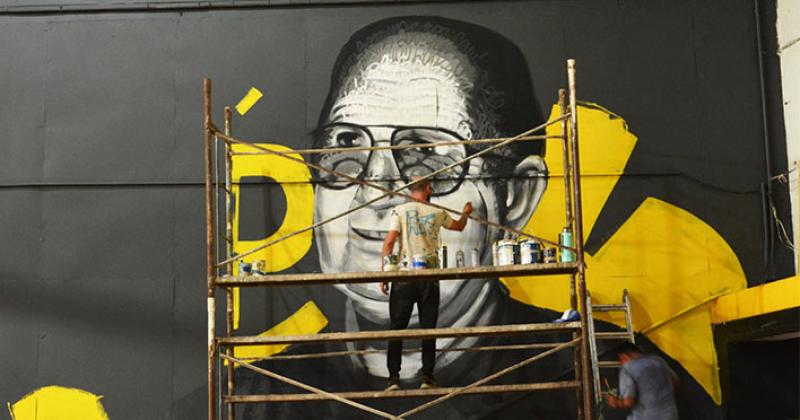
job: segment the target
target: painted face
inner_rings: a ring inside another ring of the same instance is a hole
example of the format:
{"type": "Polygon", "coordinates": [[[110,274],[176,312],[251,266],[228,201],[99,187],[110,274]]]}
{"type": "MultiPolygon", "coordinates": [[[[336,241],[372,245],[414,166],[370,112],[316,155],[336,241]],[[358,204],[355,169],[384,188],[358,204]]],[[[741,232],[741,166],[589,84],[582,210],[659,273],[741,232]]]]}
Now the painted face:
{"type": "MultiPolygon", "coordinates": [[[[471,139],[474,132],[491,133],[495,131],[488,116],[471,114],[469,92],[477,70],[446,39],[423,33],[406,33],[388,38],[369,48],[349,70],[320,132],[318,142],[323,147],[342,147],[418,143],[430,146],[401,152],[385,150],[362,153],[341,153],[319,156],[318,164],[393,189],[405,184],[412,175],[424,175],[466,157],[466,148],[458,146],[434,146],[438,142],[471,139]]],[[[327,272],[379,271],[382,245],[388,228],[390,209],[404,202],[403,198],[385,198],[345,217],[324,225],[315,232],[322,271],[327,272]]],[[[478,179],[486,177],[483,159],[477,158],[447,173],[433,184],[433,195],[430,201],[453,209],[461,209],[468,200],[472,202],[475,216],[498,222],[505,202],[492,184],[478,179]]],[[[376,189],[342,181],[321,172],[324,182],[316,188],[315,221],[323,220],[384,194],[376,189]]],[[[485,290],[483,281],[441,281],[440,326],[455,324],[485,290]]],[[[476,248],[485,265],[490,259],[491,242],[497,232],[473,221],[461,232],[441,230],[442,243],[448,247],[448,261],[455,261],[455,253],[460,249],[468,256],[476,248]]],[[[388,297],[381,293],[377,283],[336,286],[348,296],[361,316],[381,325],[389,324],[388,297]]]]}

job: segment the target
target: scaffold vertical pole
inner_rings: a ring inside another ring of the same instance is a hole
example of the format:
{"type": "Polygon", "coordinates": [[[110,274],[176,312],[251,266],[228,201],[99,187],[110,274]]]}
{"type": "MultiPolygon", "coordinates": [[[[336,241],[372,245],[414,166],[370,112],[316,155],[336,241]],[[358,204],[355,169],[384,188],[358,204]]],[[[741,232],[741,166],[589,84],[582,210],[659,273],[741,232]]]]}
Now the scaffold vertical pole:
{"type": "MultiPolygon", "coordinates": [[[[225,182],[226,210],[225,215],[226,237],[226,260],[232,259],[233,249],[232,218],[231,212],[233,195],[232,184],[232,164],[231,145],[226,142],[224,143],[225,161],[225,182]]],[[[234,289],[230,287],[226,289],[226,334],[231,337],[234,333],[233,309],[234,301],[234,289]]],[[[227,361],[227,396],[233,396],[235,389],[235,366],[231,361],[227,361]]],[[[227,136],[232,136],[232,112],[231,107],[227,106],[224,111],[224,129],[227,136]]],[[[235,420],[235,403],[227,402],[227,416],[228,420],[235,420]]],[[[226,273],[233,276],[233,262],[226,264],[226,273]]],[[[233,347],[228,347],[225,352],[228,356],[233,357],[233,347]]]]}
{"type": "Polygon", "coordinates": [[[575,59],[568,59],[567,66],[570,116],[569,120],[570,140],[572,155],[572,177],[574,216],[574,240],[578,265],[577,282],[577,293],[580,300],[581,328],[581,357],[582,361],[581,378],[585,419],[594,419],[593,412],[594,405],[591,387],[592,383],[589,372],[589,346],[586,289],[585,278],[584,243],[582,217],[582,209],[578,136],[576,85],[575,75],[576,71],[575,59]]]}
{"type": "MultiPolygon", "coordinates": [[[[570,181],[571,178],[569,173],[571,169],[570,162],[568,121],[565,119],[561,121],[564,184],[565,191],[566,227],[572,229],[572,202],[571,198],[572,192],[570,181]]],[[[581,351],[579,346],[573,346],[573,368],[576,382],[581,382],[581,351]]],[[[575,272],[570,273],[569,288],[570,286],[570,308],[577,311],[577,302],[575,280],[575,272]]],[[[563,88],[558,90],[558,101],[560,114],[562,117],[568,113],[566,98],[566,92],[563,88]]],[[[577,406],[577,419],[583,419],[582,390],[579,388],[575,390],[577,406]]],[[[573,339],[580,337],[580,332],[573,332],[573,339]]]]}
{"type": "Polygon", "coordinates": [[[215,263],[214,248],[215,242],[213,224],[213,209],[212,176],[213,169],[212,160],[212,145],[211,94],[211,83],[210,79],[204,79],[204,98],[205,170],[206,225],[207,243],[207,299],[208,321],[208,416],[209,420],[216,420],[216,394],[215,390],[216,380],[215,312],[215,263]]]}
{"type": "MultiPolygon", "coordinates": [[[[569,145],[570,141],[568,123],[567,119],[561,120],[561,129],[563,136],[562,146],[565,198],[565,227],[574,231],[573,221],[573,207],[572,196],[571,179],[570,170],[571,172],[569,145]]],[[[577,300],[575,280],[575,273],[570,274],[570,305],[571,309],[577,310],[577,300]]],[[[568,111],[566,99],[566,91],[563,89],[559,89],[559,105],[561,116],[566,115],[568,111]]]]}

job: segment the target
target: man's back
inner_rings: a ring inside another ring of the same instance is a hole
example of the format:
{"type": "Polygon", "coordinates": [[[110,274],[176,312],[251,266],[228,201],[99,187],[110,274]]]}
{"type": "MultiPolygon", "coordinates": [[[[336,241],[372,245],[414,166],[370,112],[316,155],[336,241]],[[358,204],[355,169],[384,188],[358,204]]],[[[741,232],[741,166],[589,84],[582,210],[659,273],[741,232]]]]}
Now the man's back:
{"type": "Polygon", "coordinates": [[[620,393],[622,398],[636,398],[636,403],[628,417],[629,420],[674,420],[678,418],[674,395],[674,382],[675,374],[664,360],[654,355],[643,355],[625,363],[620,372],[620,393]]]}
{"type": "Polygon", "coordinates": [[[411,263],[411,257],[415,254],[420,254],[431,257],[435,257],[438,245],[440,227],[449,228],[453,223],[453,219],[446,212],[418,202],[410,202],[401,205],[394,209],[391,216],[389,229],[400,232],[400,254],[401,258],[411,263]]]}

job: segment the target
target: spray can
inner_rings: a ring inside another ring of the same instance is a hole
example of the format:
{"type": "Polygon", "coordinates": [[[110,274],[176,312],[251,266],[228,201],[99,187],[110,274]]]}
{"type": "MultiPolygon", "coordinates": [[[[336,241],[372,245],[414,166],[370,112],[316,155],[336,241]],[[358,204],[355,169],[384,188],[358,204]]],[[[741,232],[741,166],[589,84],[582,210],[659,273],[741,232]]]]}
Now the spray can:
{"type": "Polygon", "coordinates": [[[465,255],[463,251],[464,250],[459,249],[456,253],[456,267],[464,267],[465,265],[465,255]]]}
{"type": "MultiPolygon", "coordinates": [[[[571,230],[566,226],[559,236],[559,244],[563,246],[574,247],[574,238],[571,230]]],[[[574,262],[576,258],[575,252],[569,249],[561,248],[560,257],[560,262],[574,262]]]]}
{"type": "Polygon", "coordinates": [[[477,248],[473,248],[471,252],[471,261],[472,267],[476,267],[480,266],[480,256],[479,252],[477,248]]]}
{"type": "Polygon", "coordinates": [[[447,246],[445,245],[441,245],[438,252],[439,266],[441,268],[447,268],[448,266],[447,253],[447,246]]]}
{"type": "Polygon", "coordinates": [[[498,241],[496,241],[492,243],[492,265],[494,266],[498,265],[498,241]]]}

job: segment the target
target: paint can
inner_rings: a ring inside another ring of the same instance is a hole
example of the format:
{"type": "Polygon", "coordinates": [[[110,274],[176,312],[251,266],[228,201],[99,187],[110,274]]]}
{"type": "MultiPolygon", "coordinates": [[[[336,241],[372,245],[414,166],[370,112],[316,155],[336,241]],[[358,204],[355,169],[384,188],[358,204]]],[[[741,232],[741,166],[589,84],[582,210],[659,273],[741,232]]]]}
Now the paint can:
{"type": "Polygon", "coordinates": [[[456,253],[456,267],[464,267],[465,265],[465,255],[463,250],[459,249],[456,253]]]}
{"type": "MultiPolygon", "coordinates": [[[[566,226],[559,236],[559,244],[563,246],[574,247],[574,238],[571,230],[566,226]]],[[[575,252],[569,249],[561,248],[559,262],[574,262],[576,258],[575,252]]]]}
{"type": "Polygon", "coordinates": [[[266,275],[265,267],[266,265],[265,260],[257,260],[252,263],[251,270],[253,274],[258,275],[266,275]]]}
{"type": "Polygon", "coordinates": [[[252,270],[252,266],[251,264],[244,261],[245,260],[240,260],[239,263],[238,270],[238,274],[241,275],[247,275],[251,274],[252,270]]]}
{"type": "Polygon", "coordinates": [[[497,246],[498,260],[498,265],[513,265],[515,261],[515,241],[506,239],[499,241],[497,246]]]}
{"type": "Polygon", "coordinates": [[[415,254],[412,258],[412,269],[416,270],[419,269],[424,269],[428,268],[429,262],[430,259],[428,255],[420,254],[415,254]]]}
{"type": "Polygon", "coordinates": [[[479,252],[477,248],[473,248],[471,252],[471,261],[472,267],[476,267],[480,266],[480,256],[479,252]]]}
{"type": "Polygon", "coordinates": [[[397,255],[391,254],[392,255],[387,255],[383,257],[383,271],[398,271],[398,264],[399,258],[397,255]]]}
{"type": "Polygon", "coordinates": [[[539,243],[533,240],[525,239],[519,242],[520,252],[520,264],[527,264],[538,263],[540,259],[541,249],[539,243]]]}
{"type": "Polygon", "coordinates": [[[443,245],[439,248],[438,253],[438,259],[440,264],[439,268],[447,268],[448,264],[447,255],[447,245],[443,245]]]}
{"type": "Polygon", "coordinates": [[[544,253],[543,262],[546,263],[555,263],[557,259],[557,249],[554,247],[549,247],[544,249],[544,253]]]}

